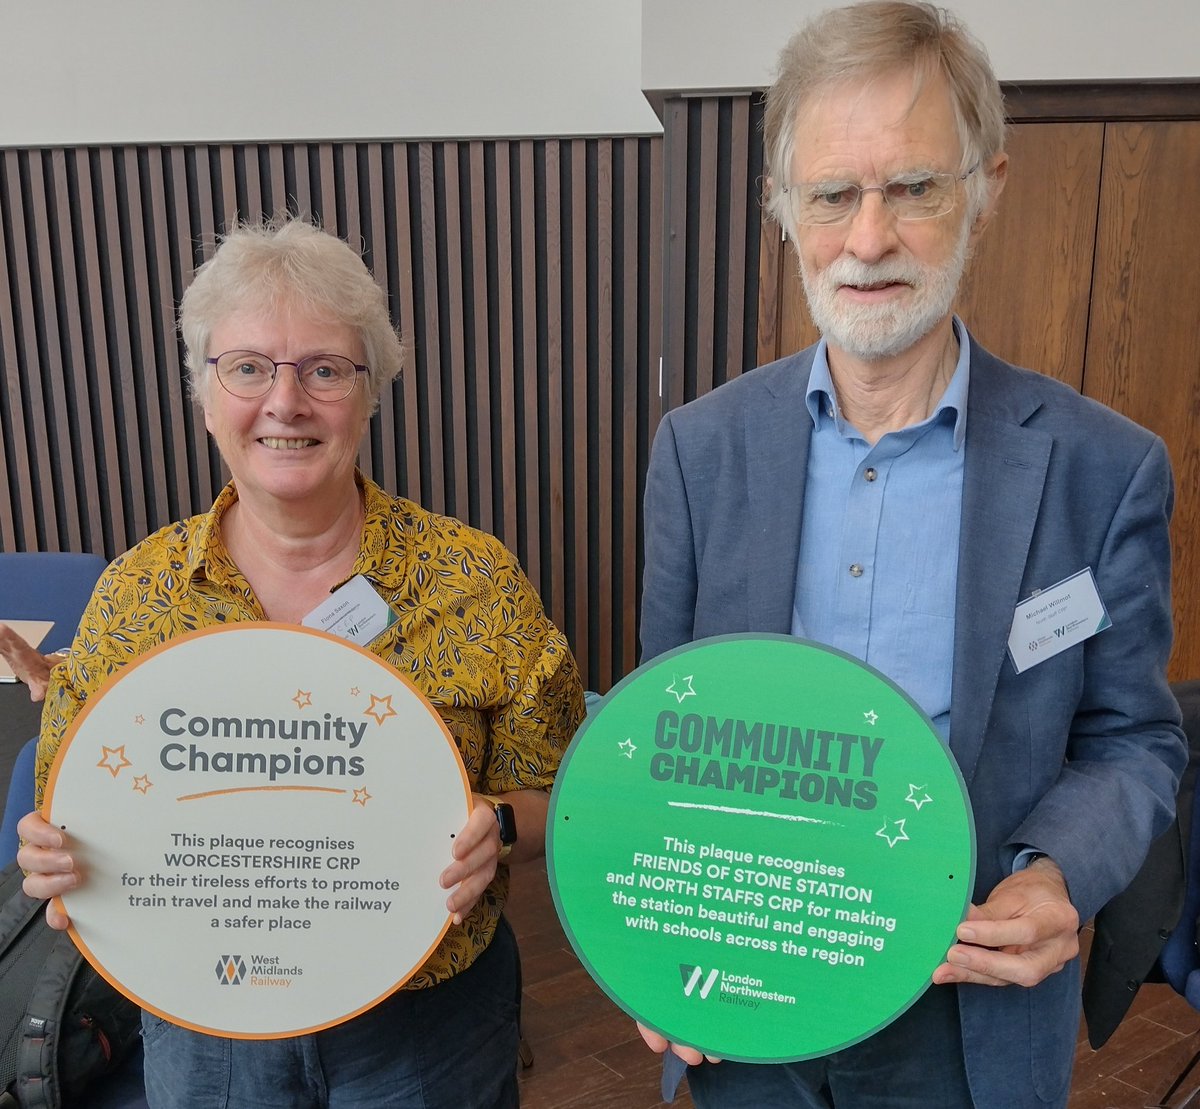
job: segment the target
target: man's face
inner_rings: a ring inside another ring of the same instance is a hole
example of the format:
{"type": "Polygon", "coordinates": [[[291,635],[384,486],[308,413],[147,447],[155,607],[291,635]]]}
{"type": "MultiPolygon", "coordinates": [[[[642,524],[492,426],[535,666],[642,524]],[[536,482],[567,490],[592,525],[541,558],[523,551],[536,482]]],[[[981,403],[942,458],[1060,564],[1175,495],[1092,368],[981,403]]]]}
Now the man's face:
{"type": "MultiPolygon", "coordinates": [[[[796,245],[802,277],[814,322],[833,347],[867,360],[893,356],[908,350],[949,316],[974,236],[983,226],[970,224],[964,184],[957,184],[955,208],[943,216],[917,221],[899,221],[877,191],[864,192],[858,210],[842,224],[796,227],[796,245]]],[[[959,173],[961,154],[949,92],[942,78],[928,81],[911,109],[913,75],[902,71],[863,83],[855,82],[835,86],[813,97],[798,113],[791,182],[829,181],[874,186],[913,171],[959,173]]]]}

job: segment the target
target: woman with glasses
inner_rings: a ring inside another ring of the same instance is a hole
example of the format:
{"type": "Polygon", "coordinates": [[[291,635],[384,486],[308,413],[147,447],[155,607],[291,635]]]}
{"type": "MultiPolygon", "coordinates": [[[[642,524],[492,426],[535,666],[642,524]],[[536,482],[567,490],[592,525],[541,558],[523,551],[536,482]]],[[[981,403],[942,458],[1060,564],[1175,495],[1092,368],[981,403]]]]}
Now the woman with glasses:
{"type": "MultiPolygon", "coordinates": [[[[200,269],[182,301],[180,317],[192,393],[232,477],[209,511],[159,531],[116,560],[99,582],[70,655],[50,673],[38,755],[37,799],[40,806],[51,762],[73,718],[112,672],[166,639],[205,626],[255,619],[297,624],[343,583],[362,574],[399,618],[370,648],[411,679],[438,709],[459,746],[474,792],[474,807],[441,876],[453,924],[408,986],[364,1014],[316,1034],[279,1040],[231,1040],[192,1031],[144,1014],[147,1098],[154,1109],[182,1109],[516,1105],[518,985],[515,942],[501,914],[508,888],[507,863],[543,852],[548,786],[583,711],[581,682],[571,652],[511,555],[494,538],[387,493],[355,468],[360,444],[380,395],[400,370],[401,350],[382,291],[353,249],[301,220],[275,226],[238,228],[200,269]]],[[[27,893],[49,899],[82,882],[64,836],[33,812],[20,823],[27,893]]],[[[69,922],[54,903],[46,917],[58,929],[69,922]]]]}

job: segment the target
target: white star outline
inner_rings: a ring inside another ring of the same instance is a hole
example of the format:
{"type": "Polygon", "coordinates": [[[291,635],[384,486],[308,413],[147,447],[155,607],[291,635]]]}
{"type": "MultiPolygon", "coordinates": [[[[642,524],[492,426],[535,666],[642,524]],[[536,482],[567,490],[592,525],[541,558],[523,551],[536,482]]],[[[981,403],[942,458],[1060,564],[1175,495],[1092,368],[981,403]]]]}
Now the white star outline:
{"type": "Polygon", "coordinates": [[[924,804],[933,802],[932,796],[927,793],[925,785],[918,785],[909,783],[909,794],[905,799],[907,803],[912,803],[919,812],[924,804]],[[915,796],[919,792],[924,795],[920,797],[915,796]]]}
{"type": "Polygon", "coordinates": [[[878,714],[873,710],[866,710],[863,714],[865,720],[869,725],[874,726],[878,720],[878,714]]]}
{"type": "Polygon", "coordinates": [[[877,831],[876,835],[887,840],[889,848],[894,848],[897,842],[910,840],[905,830],[906,817],[893,820],[885,821],[884,826],[877,831]],[[893,831],[889,834],[889,824],[893,831]]]}
{"type": "Polygon", "coordinates": [[[633,742],[631,737],[627,737],[623,742],[617,743],[622,753],[627,759],[632,759],[634,753],[638,748],[633,742]]]}
{"type": "Polygon", "coordinates": [[[673,674],[673,682],[664,690],[676,697],[678,703],[682,703],[685,698],[697,695],[692,685],[694,675],[690,675],[682,676],[673,674]],[[680,688],[680,683],[685,683],[684,687],[680,688]]]}

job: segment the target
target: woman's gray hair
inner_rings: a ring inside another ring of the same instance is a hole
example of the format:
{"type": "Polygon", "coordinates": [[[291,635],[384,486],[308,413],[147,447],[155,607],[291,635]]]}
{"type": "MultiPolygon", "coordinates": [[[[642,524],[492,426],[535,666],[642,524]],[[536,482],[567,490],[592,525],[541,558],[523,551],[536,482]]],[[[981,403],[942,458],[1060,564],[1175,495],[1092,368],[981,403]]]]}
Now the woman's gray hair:
{"type": "Polygon", "coordinates": [[[212,331],[228,316],[249,310],[268,312],[293,307],[312,312],[314,317],[350,327],[359,333],[369,370],[372,410],[378,405],[381,394],[402,369],[402,347],[388,310],[387,297],[357,252],[344,241],[297,217],[259,224],[242,224],[223,236],[214,255],[199,267],[179,306],[179,326],[185,347],[189,384],[193,399],[204,405],[211,367],[204,361],[212,352],[207,349],[212,331]]]}
{"type": "MultiPolygon", "coordinates": [[[[790,233],[783,186],[789,185],[798,114],[812,96],[841,82],[909,71],[914,74],[913,103],[926,82],[941,74],[949,87],[962,151],[961,174],[1003,150],[1005,131],[1003,97],[985,49],[950,11],[913,0],[869,0],[819,14],[792,37],[780,54],[777,79],[766,94],[764,125],[769,191],[767,206],[771,215],[790,233]]],[[[993,181],[981,171],[967,179],[968,210],[972,219],[986,204],[993,181]]]]}

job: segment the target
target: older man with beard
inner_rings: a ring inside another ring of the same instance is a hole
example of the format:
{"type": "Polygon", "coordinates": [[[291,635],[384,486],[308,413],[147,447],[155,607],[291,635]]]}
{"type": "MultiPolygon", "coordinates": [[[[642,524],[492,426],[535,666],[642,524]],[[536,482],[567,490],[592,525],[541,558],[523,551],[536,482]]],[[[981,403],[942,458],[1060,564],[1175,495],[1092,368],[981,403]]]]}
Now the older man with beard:
{"type": "MultiPolygon", "coordinates": [[[[1007,173],[1001,92],[983,50],[950,14],[928,5],[885,0],[824,13],[786,46],[765,113],[771,210],[793,242],[820,343],[748,374],[665,416],[656,437],[646,488],[646,558],[641,630],[644,660],[700,637],[732,632],[790,632],[858,656],[903,687],[929,716],[961,767],[975,813],[978,863],[973,905],[922,998],[889,1026],[848,1049],[801,1063],[762,1065],[708,1061],[681,1045],[694,1100],[701,1107],[834,1106],[1008,1109],[1066,1104],[1079,1004],[1077,928],[1132,879],[1151,839],[1168,824],[1186,752],[1164,670],[1171,645],[1169,519],[1174,494],[1166,451],[1159,438],[1048,377],[1010,366],[982,349],[951,311],[966,260],[995,210],[1007,173]],[[1044,661],[1008,654],[1009,633],[1024,601],[1082,572],[1072,593],[1095,591],[1112,624],[1044,661]]],[[[656,1051],[669,1046],[658,1034],[642,1030],[656,1051]]]]}

